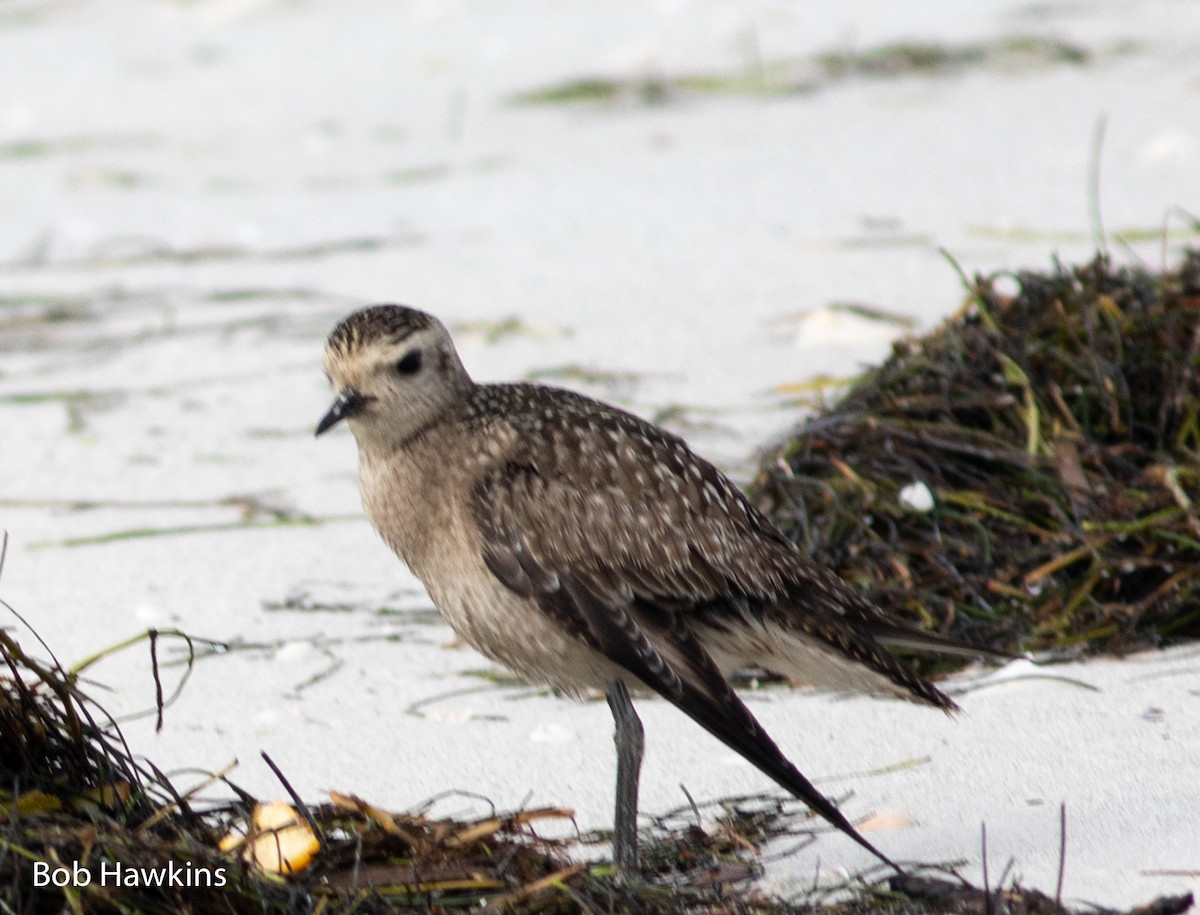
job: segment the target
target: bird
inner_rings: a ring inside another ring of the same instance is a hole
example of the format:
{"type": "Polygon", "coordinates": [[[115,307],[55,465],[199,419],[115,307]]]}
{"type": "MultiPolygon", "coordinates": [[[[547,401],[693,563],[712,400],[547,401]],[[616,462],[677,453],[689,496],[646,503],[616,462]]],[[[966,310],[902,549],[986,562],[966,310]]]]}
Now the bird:
{"type": "Polygon", "coordinates": [[[903,625],[792,543],[725,475],[677,436],[626,411],[568,390],[532,383],[478,384],[469,376],[443,323],[428,313],[400,304],[366,306],[339,321],[326,340],[323,363],[336,397],[315,428],[317,437],[344,422],[356,439],[361,502],[375,530],[424,585],[434,604],[463,641],[525,679],[580,699],[603,690],[614,718],[617,770],[612,861],[622,871],[637,867],[637,796],[645,734],[629,693],[657,693],[881,861],[901,873],[900,868],[877,848],[790,762],[726,679],[737,669],[755,666],[828,690],[904,699],[952,713],[956,703],[890,652],[887,645],[958,651],[962,646],[903,625]]]}

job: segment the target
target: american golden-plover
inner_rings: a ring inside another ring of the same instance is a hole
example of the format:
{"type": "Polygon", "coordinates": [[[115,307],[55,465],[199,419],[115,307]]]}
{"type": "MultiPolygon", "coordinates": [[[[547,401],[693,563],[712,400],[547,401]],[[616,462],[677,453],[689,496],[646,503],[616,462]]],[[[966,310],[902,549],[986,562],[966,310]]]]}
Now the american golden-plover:
{"type": "Polygon", "coordinates": [[[419,579],[457,634],[480,652],[533,682],[576,696],[604,689],[614,716],[618,763],[613,859],[624,868],[637,863],[637,790],[644,736],[626,687],[656,691],[879,859],[893,866],[783,754],[725,680],[733,670],[753,664],[825,689],[897,697],[952,711],[954,702],[887,652],[883,644],[901,643],[942,650],[948,643],[898,624],[832,573],[803,556],[715,467],[693,453],[681,439],[621,410],[565,390],[531,384],[476,384],[465,371],[445,326],[427,313],[392,304],[356,311],[336,326],[327,341],[323,365],[338,395],[316,429],[318,435],[345,420],[357,441],[362,502],[375,529],[419,579]]]}

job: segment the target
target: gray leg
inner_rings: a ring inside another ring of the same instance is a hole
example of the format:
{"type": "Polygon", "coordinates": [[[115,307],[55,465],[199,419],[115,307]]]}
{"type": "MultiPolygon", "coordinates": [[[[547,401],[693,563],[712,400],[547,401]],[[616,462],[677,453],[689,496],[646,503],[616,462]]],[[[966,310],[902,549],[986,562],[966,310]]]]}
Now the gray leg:
{"type": "Polygon", "coordinates": [[[615,722],[614,740],[617,753],[617,775],[614,826],[613,853],[615,866],[623,870],[635,870],[638,862],[637,814],[640,771],[644,742],[643,726],[634,709],[627,689],[622,679],[613,679],[608,685],[606,697],[615,722]]]}

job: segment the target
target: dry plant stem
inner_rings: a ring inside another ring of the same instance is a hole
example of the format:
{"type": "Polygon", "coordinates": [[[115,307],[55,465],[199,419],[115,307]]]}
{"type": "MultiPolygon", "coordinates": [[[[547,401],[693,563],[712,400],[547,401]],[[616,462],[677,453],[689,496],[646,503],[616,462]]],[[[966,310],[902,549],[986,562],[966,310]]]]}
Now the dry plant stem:
{"type": "Polygon", "coordinates": [[[985,911],[986,915],[992,915],[993,910],[991,893],[989,883],[986,823],[981,823],[981,849],[982,867],[984,886],[984,897],[985,911]]]}
{"type": "Polygon", "coordinates": [[[1060,843],[1059,866],[1055,897],[1055,905],[1061,908],[1061,901],[1065,872],[1066,844],[1066,805],[1064,801],[1060,806],[1060,843]]]}
{"type": "Polygon", "coordinates": [[[300,797],[282,771],[266,752],[262,751],[260,756],[276,776],[292,800],[296,810],[303,816],[315,835],[324,843],[324,833],[308,806],[300,797]]]}

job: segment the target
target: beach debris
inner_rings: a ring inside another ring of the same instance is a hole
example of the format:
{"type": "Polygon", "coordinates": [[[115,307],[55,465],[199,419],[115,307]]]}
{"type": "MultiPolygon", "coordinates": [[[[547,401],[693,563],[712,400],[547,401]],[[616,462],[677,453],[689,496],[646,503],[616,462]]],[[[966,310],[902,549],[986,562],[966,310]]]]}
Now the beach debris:
{"type": "Polygon", "coordinates": [[[1140,267],[1118,267],[1102,255],[1084,266],[975,278],[962,308],[928,335],[896,341],[890,358],[861,377],[833,407],[813,416],[765,456],[751,492],[759,507],[806,552],[904,619],[949,637],[1010,652],[1047,649],[1118,653],[1200,636],[1200,252],[1191,250],[1175,270],[1159,273],[1140,267]]]}

